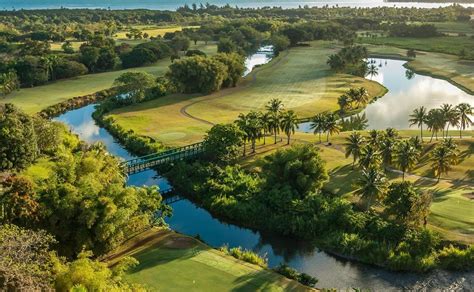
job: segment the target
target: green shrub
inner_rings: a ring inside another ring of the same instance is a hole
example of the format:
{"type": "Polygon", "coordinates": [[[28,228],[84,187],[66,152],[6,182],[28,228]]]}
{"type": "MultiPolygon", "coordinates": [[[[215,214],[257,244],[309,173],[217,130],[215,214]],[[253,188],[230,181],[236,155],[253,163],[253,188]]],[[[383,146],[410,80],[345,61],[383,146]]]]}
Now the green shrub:
{"type": "Polygon", "coordinates": [[[467,249],[462,250],[451,245],[445,248],[438,252],[438,258],[440,265],[444,268],[454,270],[469,270],[474,268],[474,246],[470,245],[467,249]]]}

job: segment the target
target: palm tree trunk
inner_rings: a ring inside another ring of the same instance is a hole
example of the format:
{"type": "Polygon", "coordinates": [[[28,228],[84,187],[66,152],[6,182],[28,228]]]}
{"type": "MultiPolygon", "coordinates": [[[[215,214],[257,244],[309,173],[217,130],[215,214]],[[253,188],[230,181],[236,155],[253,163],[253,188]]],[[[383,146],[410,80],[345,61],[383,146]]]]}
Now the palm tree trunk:
{"type": "Polygon", "coordinates": [[[322,134],[320,131],[319,134],[319,143],[323,143],[322,142],[321,136],[322,134]]]}
{"type": "Polygon", "coordinates": [[[449,126],[448,124],[446,131],[446,138],[448,138],[449,132],[449,126]]]}
{"type": "Polygon", "coordinates": [[[277,131],[275,127],[274,132],[274,144],[277,144],[277,131]]]}
{"type": "Polygon", "coordinates": [[[256,139],[252,139],[252,153],[255,153],[256,151],[256,139]]]}
{"type": "Polygon", "coordinates": [[[434,132],[433,130],[432,135],[430,140],[430,144],[432,141],[434,136],[434,132]]]}
{"type": "Polygon", "coordinates": [[[405,170],[403,170],[402,173],[402,181],[404,181],[405,177],[405,170]]]}
{"type": "Polygon", "coordinates": [[[423,127],[422,124],[420,128],[421,130],[421,136],[420,139],[421,137],[421,142],[423,142],[423,127]]]}
{"type": "Polygon", "coordinates": [[[263,145],[267,144],[266,143],[266,131],[264,131],[263,138],[263,145]]]}
{"type": "Polygon", "coordinates": [[[460,126],[459,130],[460,128],[460,139],[462,139],[462,128],[460,126]]]}
{"type": "Polygon", "coordinates": [[[243,156],[246,156],[246,141],[244,138],[243,149],[243,156]]]}
{"type": "Polygon", "coordinates": [[[290,134],[288,134],[287,137],[288,137],[287,141],[287,145],[291,144],[290,143],[290,134]]]}
{"type": "Polygon", "coordinates": [[[329,142],[329,132],[327,132],[327,142],[329,142]]]}

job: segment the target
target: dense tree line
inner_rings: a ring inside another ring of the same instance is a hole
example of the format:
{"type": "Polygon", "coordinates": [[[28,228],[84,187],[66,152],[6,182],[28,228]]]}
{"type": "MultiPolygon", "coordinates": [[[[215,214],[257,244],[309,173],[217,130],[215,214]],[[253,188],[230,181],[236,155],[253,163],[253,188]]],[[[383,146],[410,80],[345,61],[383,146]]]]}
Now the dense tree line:
{"type": "MultiPolygon", "coordinates": [[[[64,125],[27,115],[9,103],[0,107],[0,158],[0,233],[0,287],[7,289],[22,287],[26,290],[49,289],[54,286],[60,291],[69,291],[73,286],[82,285],[87,289],[96,290],[120,289],[124,284],[120,278],[123,268],[111,272],[105,264],[97,262],[92,255],[100,256],[116,247],[132,235],[154,225],[162,224],[162,218],[170,214],[170,208],[163,205],[161,196],[156,188],[144,188],[128,187],[124,184],[126,179],[117,159],[106,152],[102,144],[87,145],[69,132],[64,125]],[[37,172],[26,171],[37,162],[39,157],[42,165],[37,172]]],[[[131,287],[123,286],[125,290],[131,287]]]]}
{"type": "Polygon", "coordinates": [[[219,90],[224,87],[231,87],[236,86],[237,82],[242,76],[245,69],[244,60],[243,56],[236,53],[222,53],[212,57],[200,56],[193,56],[184,58],[176,61],[170,65],[169,70],[166,76],[176,87],[180,91],[186,93],[210,93],[219,90]]]}
{"type": "Polygon", "coordinates": [[[397,24],[392,24],[389,28],[389,32],[390,36],[399,37],[419,37],[423,38],[439,36],[440,34],[437,29],[433,24],[425,24],[417,25],[411,24],[399,23],[397,24]]]}

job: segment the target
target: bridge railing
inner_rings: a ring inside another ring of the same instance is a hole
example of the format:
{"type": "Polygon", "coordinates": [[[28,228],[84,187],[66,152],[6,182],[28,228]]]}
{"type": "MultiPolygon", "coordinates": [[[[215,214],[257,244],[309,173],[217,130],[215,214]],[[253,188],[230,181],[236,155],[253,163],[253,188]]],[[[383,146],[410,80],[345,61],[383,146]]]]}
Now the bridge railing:
{"type": "Polygon", "coordinates": [[[121,167],[128,173],[132,173],[144,170],[160,164],[190,157],[202,152],[203,150],[203,142],[192,144],[158,153],[152,154],[122,162],[121,167]]]}
{"type": "Polygon", "coordinates": [[[171,149],[161,152],[151,154],[125,161],[120,164],[124,166],[127,165],[131,165],[139,163],[143,163],[152,160],[158,159],[167,155],[168,155],[185,151],[196,148],[201,148],[203,144],[202,142],[198,142],[181,147],[171,149]]]}

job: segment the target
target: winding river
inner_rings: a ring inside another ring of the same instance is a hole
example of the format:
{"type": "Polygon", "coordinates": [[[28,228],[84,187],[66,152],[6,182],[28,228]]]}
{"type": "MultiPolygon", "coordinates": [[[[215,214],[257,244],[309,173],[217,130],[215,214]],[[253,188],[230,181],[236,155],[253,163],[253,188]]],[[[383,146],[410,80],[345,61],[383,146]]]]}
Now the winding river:
{"type": "MultiPolygon", "coordinates": [[[[342,289],[353,287],[368,288],[379,291],[410,289],[454,289],[463,288],[467,290],[474,290],[474,280],[472,274],[437,271],[427,274],[396,273],[334,257],[324,252],[307,242],[262,233],[223,222],[215,218],[208,212],[185,199],[172,204],[173,216],[166,221],[173,230],[192,236],[198,235],[201,239],[215,248],[226,244],[231,247],[240,246],[251,249],[268,258],[271,267],[284,262],[297,269],[313,275],[319,279],[318,287],[332,287],[342,289]]],[[[409,112],[411,107],[416,106],[417,99],[432,96],[432,90],[450,93],[439,96],[444,98],[428,103],[434,107],[443,102],[456,103],[463,101],[474,103],[474,99],[445,81],[417,75],[410,80],[405,78],[404,61],[377,59],[376,62],[381,63],[379,74],[373,78],[389,88],[390,93],[369,106],[366,111],[371,127],[384,128],[391,122],[404,127],[405,114],[409,112]],[[404,97],[408,93],[412,93],[417,98],[404,97]]],[[[94,110],[94,104],[67,112],[56,119],[69,125],[72,131],[78,134],[83,141],[91,142],[103,141],[109,152],[124,159],[129,159],[133,156],[117,143],[107,131],[97,126],[91,116],[94,110]]],[[[159,185],[162,190],[170,189],[169,183],[152,170],[132,175],[128,179],[128,185],[159,185]]],[[[248,72],[255,66],[270,61],[266,54],[258,53],[247,59],[248,72]]],[[[427,99],[418,103],[426,104],[427,99]]]]}

